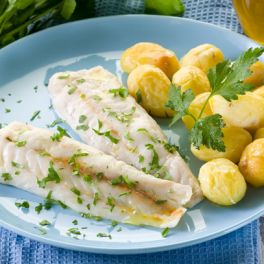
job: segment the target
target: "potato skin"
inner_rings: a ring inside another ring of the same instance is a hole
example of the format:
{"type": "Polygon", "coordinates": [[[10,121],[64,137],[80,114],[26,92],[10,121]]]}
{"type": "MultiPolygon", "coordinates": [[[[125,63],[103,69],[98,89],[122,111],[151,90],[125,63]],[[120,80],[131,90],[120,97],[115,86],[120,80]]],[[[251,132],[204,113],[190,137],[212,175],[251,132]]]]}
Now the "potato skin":
{"type": "Polygon", "coordinates": [[[213,113],[216,114],[216,113],[221,114],[227,126],[231,126],[244,128],[252,132],[253,132],[260,127],[264,126],[264,102],[263,98],[251,92],[249,92],[244,95],[239,96],[238,100],[236,100],[229,102],[222,97],[218,95],[211,98],[209,102],[213,113]]]}
{"type": "Polygon", "coordinates": [[[180,65],[177,57],[175,53],[157,44],[148,42],[141,42],[132,46],[124,51],[121,57],[120,64],[121,62],[121,67],[125,72],[129,73],[137,67],[137,66],[147,64],[153,65],[159,68],[167,75],[170,80],[173,74],[180,68],[180,65]]]}
{"type": "Polygon", "coordinates": [[[261,86],[257,88],[253,91],[253,93],[260,96],[264,98],[264,85],[262,86],[261,86]]]}
{"type": "Polygon", "coordinates": [[[239,163],[239,168],[248,183],[249,183],[255,187],[259,187],[264,186],[264,139],[262,138],[261,138],[254,141],[246,147],[242,154],[241,159],[239,163]]]}
{"type": "Polygon", "coordinates": [[[257,61],[257,62],[251,65],[250,70],[252,72],[250,76],[246,78],[244,82],[247,83],[254,85],[256,87],[263,85],[264,85],[264,63],[260,62],[262,61],[257,61]]]}
{"type": "Polygon", "coordinates": [[[231,127],[226,127],[222,129],[222,130],[224,134],[224,138],[223,138],[226,149],[225,152],[221,152],[208,148],[204,145],[200,146],[200,149],[195,148],[192,144],[191,149],[191,150],[194,156],[201,160],[206,161],[208,161],[219,158],[225,158],[230,160],[235,163],[239,162],[242,153],[246,146],[252,142],[252,137],[250,133],[244,129],[243,128],[231,127]]]}
{"type": "Polygon", "coordinates": [[[264,138],[264,128],[260,128],[255,132],[254,137],[255,140],[260,138],[264,138]]]}
{"type": "Polygon", "coordinates": [[[204,92],[208,92],[212,89],[210,89],[210,84],[206,74],[200,69],[196,67],[191,65],[186,65],[188,66],[183,67],[176,72],[173,76],[172,79],[172,83],[177,86],[181,86],[181,91],[183,92],[189,89],[192,89],[193,93],[196,95],[200,94],[204,92]]]}
{"type": "Polygon", "coordinates": [[[130,94],[137,99],[137,95],[140,90],[141,102],[139,102],[150,114],[157,117],[171,116],[175,113],[173,111],[165,107],[168,99],[169,88],[171,83],[165,73],[158,68],[152,65],[140,65],[129,74],[128,79],[128,89],[130,94]]]}
{"type": "MultiPolygon", "coordinates": [[[[188,110],[194,117],[198,118],[198,116],[206,100],[210,94],[209,92],[204,92],[206,93],[202,93],[195,97],[195,98],[191,103],[188,110]]],[[[190,130],[194,125],[194,120],[189,116],[184,116],[182,119],[183,123],[185,124],[186,128],[190,130]]],[[[211,115],[212,113],[211,109],[209,104],[207,104],[206,108],[205,106],[205,111],[203,112],[202,117],[205,117],[211,115]]]]}
{"type": "Polygon", "coordinates": [[[246,192],[247,186],[245,180],[243,176],[240,172],[237,165],[230,161],[221,157],[220,159],[215,159],[204,164],[200,169],[198,180],[199,180],[202,191],[205,197],[209,200],[217,204],[227,206],[235,204],[241,200],[244,196],[246,192]]]}
{"type": "Polygon", "coordinates": [[[192,49],[186,54],[182,57],[181,62],[180,61],[182,68],[183,66],[192,65],[198,67],[206,73],[208,72],[208,70],[224,60],[224,55],[220,49],[215,46],[211,44],[202,44],[192,49]]]}

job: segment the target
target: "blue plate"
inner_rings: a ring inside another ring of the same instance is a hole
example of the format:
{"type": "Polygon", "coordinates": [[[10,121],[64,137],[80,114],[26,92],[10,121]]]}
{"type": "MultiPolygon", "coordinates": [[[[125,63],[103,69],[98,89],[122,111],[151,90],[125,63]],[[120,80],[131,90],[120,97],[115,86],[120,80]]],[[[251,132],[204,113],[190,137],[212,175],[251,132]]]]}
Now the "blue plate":
{"type": "MultiPolygon", "coordinates": [[[[7,123],[14,120],[29,122],[31,116],[36,110],[40,110],[40,119],[36,119],[32,122],[34,126],[45,127],[56,118],[55,113],[49,108],[50,102],[45,84],[54,72],[66,70],[77,70],[97,65],[101,65],[116,74],[123,80],[127,77],[122,74],[118,60],[122,51],[136,42],[149,41],[158,43],[175,51],[179,58],[190,49],[195,46],[206,42],[214,44],[220,48],[228,58],[234,59],[243,51],[251,47],[256,47],[255,43],[243,36],[215,26],[191,20],[179,18],[140,15],[138,16],[121,16],[92,19],[57,26],[22,39],[0,50],[0,98],[4,98],[5,102],[0,101],[0,109],[1,123],[7,123]],[[10,113],[5,113],[5,109],[11,109],[10,113]]],[[[119,232],[119,227],[112,228],[108,221],[97,222],[82,218],[76,213],[56,207],[39,215],[35,213],[34,206],[42,200],[36,196],[9,186],[0,185],[0,225],[30,238],[57,246],[71,249],[91,252],[117,254],[128,254],[154,252],[187,246],[220,236],[238,228],[255,219],[264,213],[264,189],[249,189],[245,198],[238,205],[230,207],[221,207],[205,201],[188,211],[176,229],[172,231],[167,238],[163,238],[158,229],[120,225],[123,231],[119,232]],[[88,227],[82,231],[86,235],[77,240],[66,235],[67,229],[73,226],[72,222],[75,218],[79,221],[78,227],[88,227]],[[42,236],[37,224],[44,218],[52,222],[52,227],[46,228],[47,234],[42,236]],[[18,200],[30,200],[31,208],[26,211],[17,208],[13,203],[18,200]],[[110,232],[113,239],[95,237],[98,232],[110,232]]],[[[196,175],[201,163],[189,154],[187,134],[184,127],[180,122],[172,131],[168,127],[168,120],[163,119],[158,121],[168,136],[178,143],[189,158],[189,164],[196,175]]]]}

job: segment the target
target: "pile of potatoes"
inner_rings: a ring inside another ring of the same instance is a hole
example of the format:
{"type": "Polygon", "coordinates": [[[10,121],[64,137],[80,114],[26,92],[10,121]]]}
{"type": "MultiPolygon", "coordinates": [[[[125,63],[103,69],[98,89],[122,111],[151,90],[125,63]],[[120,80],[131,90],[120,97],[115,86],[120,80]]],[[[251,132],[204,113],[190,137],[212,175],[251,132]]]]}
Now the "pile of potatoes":
{"type": "MultiPolygon", "coordinates": [[[[241,96],[236,100],[229,102],[219,95],[211,97],[202,117],[218,113],[222,116],[226,124],[223,129],[224,141],[226,148],[225,152],[219,152],[203,146],[198,149],[191,145],[191,150],[194,156],[203,161],[207,162],[201,168],[198,177],[204,196],[215,203],[222,205],[233,205],[242,199],[246,192],[246,182],[256,187],[264,186],[264,64],[259,61],[250,66],[251,74],[244,82],[254,85],[255,89],[241,96]]],[[[157,44],[143,42],[136,44],[124,51],[120,61],[122,69],[129,74],[127,83],[129,92],[150,114],[156,117],[167,117],[175,114],[172,110],[165,107],[168,97],[169,88],[172,83],[180,88],[182,92],[192,88],[195,98],[188,109],[197,118],[202,108],[211,91],[210,83],[207,77],[208,70],[224,60],[224,56],[221,50],[212,44],[202,44],[190,50],[179,61],[175,53],[157,44]]],[[[188,130],[194,126],[194,120],[188,116],[184,116],[182,120],[188,130]]]]}

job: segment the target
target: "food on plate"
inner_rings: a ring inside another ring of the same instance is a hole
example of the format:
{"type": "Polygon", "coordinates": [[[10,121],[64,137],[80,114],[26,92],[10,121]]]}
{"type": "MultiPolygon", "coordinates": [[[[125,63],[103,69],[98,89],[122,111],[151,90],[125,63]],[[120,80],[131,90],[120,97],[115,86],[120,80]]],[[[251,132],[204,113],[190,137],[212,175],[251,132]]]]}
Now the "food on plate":
{"type": "Polygon", "coordinates": [[[254,135],[254,139],[264,138],[264,128],[263,127],[258,129],[257,130],[254,135]]]}
{"type": "Polygon", "coordinates": [[[141,65],[136,68],[129,74],[127,83],[128,85],[129,94],[136,98],[137,102],[143,106],[151,115],[159,117],[172,116],[174,112],[171,110],[165,107],[165,105],[168,99],[168,95],[169,89],[171,82],[163,71],[156,67],[151,65],[141,65]]]}
{"type": "Polygon", "coordinates": [[[173,74],[180,68],[179,62],[177,58],[175,53],[157,44],[148,42],[141,42],[132,46],[124,51],[121,57],[120,63],[122,68],[125,72],[129,73],[133,70],[140,65],[144,64],[148,64],[153,65],[159,68],[171,79],[173,74]]]}
{"type": "Polygon", "coordinates": [[[177,148],[169,143],[167,138],[159,126],[135,100],[121,84],[116,76],[101,67],[95,67],[88,70],[84,70],[72,72],[63,72],[57,73],[51,77],[48,88],[54,109],[61,118],[65,120],[78,134],[84,142],[133,166],[150,174],[160,178],[170,179],[179,183],[192,186],[193,195],[187,206],[191,206],[202,200],[202,194],[197,180],[193,175],[187,165],[178,153],[177,148]]]}
{"type": "Polygon", "coordinates": [[[232,126],[244,128],[250,131],[254,131],[260,127],[264,126],[264,101],[262,97],[251,92],[249,92],[244,95],[240,95],[238,99],[230,102],[226,100],[221,96],[218,95],[211,98],[210,101],[210,106],[214,114],[218,113],[222,116],[227,126],[232,126]]]}
{"type": "Polygon", "coordinates": [[[264,63],[260,61],[257,61],[257,62],[251,65],[250,70],[252,72],[250,76],[245,79],[245,83],[248,83],[254,85],[256,87],[264,85],[264,63]]]}
{"type": "Polygon", "coordinates": [[[191,149],[191,150],[194,156],[201,160],[206,161],[208,161],[219,158],[225,158],[230,160],[235,163],[239,162],[242,153],[246,146],[251,143],[252,139],[252,137],[250,133],[246,130],[242,128],[234,127],[223,127],[222,131],[224,135],[223,139],[225,146],[225,151],[223,152],[219,152],[221,151],[214,150],[203,145],[198,149],[193,146],[192,144],[191,149]]]}
{"type": "Polygon", "coordinates": [[[262,138],[261,138],[254,141],[246,147],[242,154],[239,164],[239,167],[247,182],[256,187],[259,187],[264,186],[264,139],[262,138]]]}
{"type": "MultiPolygon", "coordinates": [[[[190,103],[188,110],[195,118],[199,118],[198,117],[206,101],[210,94],[209,92],[205,92],[196,96],[194,100],[190,103]]],[[[186,115],[182,117],[182,120],[185,125],[188,129],[191,129],[194,125],[195,121],[194,120],[191,116],[187,115],[186,115]]],[[[212,112],[209,104],[207,104],[201,116],[202,117],[204,117],[212,115],[212,112]]]]}
{"type": "Polygon", "coordinates": [[[199,68],[195,66],[189,65],[188,65],[181,68],[173,75],[172,82],[175,85],[180,87],[182,92],[187,91],[185,90],[191,89],[195,95],[201,94],[201,93],[210,91],[210,84],[206,74],[199,68]]]}
{"type": "Polygon", "coordinates": [[[182,206],[190,199],[192,191],[190,186],[183,185],[170,181],[156,178],[146,174],[125,163],[105,154],[98,150],[67,137],[46,130],[33,127],[22,123],[15,122],[0,130],[0,183],[9,184],[44,197],[49,195],[49,199],[57,200],[78,212],[93,216],[106,218],[125,223],[139,225],[143,224],[160,227],[175,227],[185,210],[182,206]]]}
{"type": "Polygon", "coordinates": [[[264,85],[263,85],[259,87],[254,90],[253,93],[258,95],[264,98],[264,85]]]}
{"type": "Polygon", "coordinates": [[[199,177],[198,177],[204,196],[209,200],[217,204],[226,206],[235,204],[239,202],[245,195],[247,187],[245,180],[243,176],[240,172],[237,165],[227,159],[221,158],[209,161],[200,168],[199,177]]]}
{"type": "Polygon", "coordinates": [[[212,68],[224,60],[224,55],[220,49],[215,46],[211,44],[203,44],[193,48],[183,56],[180,62],[181,66],[186,66],[190,65],[198,67],[206,73],[207,73],[210,68],[212,68]]]}

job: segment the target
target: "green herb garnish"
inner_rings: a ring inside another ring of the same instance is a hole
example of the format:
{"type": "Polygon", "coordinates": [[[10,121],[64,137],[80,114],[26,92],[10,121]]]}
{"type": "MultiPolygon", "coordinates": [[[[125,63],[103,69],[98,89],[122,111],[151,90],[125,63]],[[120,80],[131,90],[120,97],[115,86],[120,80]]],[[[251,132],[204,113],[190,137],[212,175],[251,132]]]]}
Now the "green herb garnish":
{"type": "Polygon", "coordinates": [[[126,185],[129,188],[131,188],[135,187],[137,183],[133,181],[132,181],[127,177],[129,176],[125,176],[121,175],[111,180],[111,184],[114,185],[122,184],[126,185]]]}
{"type": "Polygon", "coordinates": [[[52,224],[47,220],[41,220],[43,221],[39,222],[39,225],[43,226],[47,226],[52,224]]]}
{"type": "Polygon", "coordinates": [[[39,110],[37,111],[36,111],[33,113],[31,119],[30,117],[30,121],[33,121],[37,118],[41,118],[39,116],[41,111],[39,110]]]}
{"type": "Polygon", "coordinates": [[[1,177],[5,180],[3,181],[11,181],[13,179],[10,173],[2,173],[1,177]]]}
{"type": "Polygon", "coordinates": [[[162,233],[162,237],[164,237],[164,238],[168,236],[170,230],[171,229],[167,227],[162,231],[161,235],[162,233]]]}
{"type": "Polygon", "coordinates": [[[107,238],[112,239],[112,236],[109,234],[103,233],[99,233],[98,232],[97,237],[103,237],[107,238]]]}
{"type": "Polygon", "coordinates": [[[42,210],[43,209],[43,205],[44,204],[40,203],[35,207],[35,211],[39,214],[42,210]]]}
{"type": "Polygon", "coordinates": [[[98,129],[96,130],[97,129],[93,129],[93,130],[96,134],[100,136],[104,136],[108,138],[112,143],[117,144],[119,141],[120,140],[112,136],[110,131],[101,132],[102,124],[102,123],[99,119],[98,121],[98,129]]]}
{"type": "Polygon", "coordinates": [[[14,144],[18,147],[24,147],[26,145],[27,141],[18,141],[14,144]]]}
{"type": "Polygon", "coordinates": [[[58,125],[57,130],[59,132],[54,133],[51,137],[51,140],[54,141],[60,142],[60,141],[64,135],[65,136],[70,137],[66,131],[66,130],[59,126],[58,125]]]}
{"type": "Polygon", "coordinates": [[[120,88],[112,89],[109,90],[109,94],[110,93],[114,94],[114,96],[118,96],[122,98],[126,98],[128,95],[128,91],[125,87],[121,86],[120,88]]]}
{"type": "Polygon", "coordinates": [[[24,201],[22,202],[15,202],[15,205],[19,208],[23,208],[28,209],[29,207],[30,206],[28,201],[24,201]]]}

